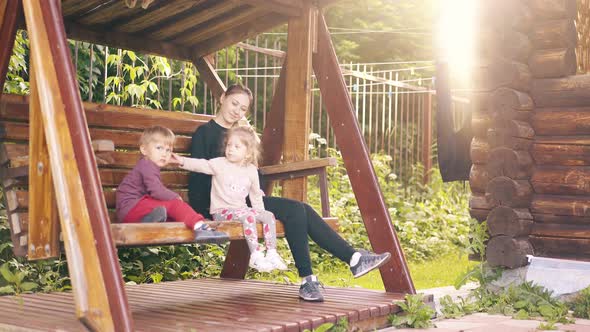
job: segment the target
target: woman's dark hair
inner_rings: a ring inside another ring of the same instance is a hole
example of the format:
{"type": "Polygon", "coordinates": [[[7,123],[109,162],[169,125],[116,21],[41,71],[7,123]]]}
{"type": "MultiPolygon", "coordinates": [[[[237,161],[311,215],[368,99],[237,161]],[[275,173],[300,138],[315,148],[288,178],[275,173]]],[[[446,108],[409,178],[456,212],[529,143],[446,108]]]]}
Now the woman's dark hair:
{"type": "Polygon", "coordinates": [[[225,96],[242,93],[247,95],[249,99],[250,105],[253,103],[253,95],[250,89],[247,87],[240,84],[233,84],[228,87],[225,93],[225,96]]]}

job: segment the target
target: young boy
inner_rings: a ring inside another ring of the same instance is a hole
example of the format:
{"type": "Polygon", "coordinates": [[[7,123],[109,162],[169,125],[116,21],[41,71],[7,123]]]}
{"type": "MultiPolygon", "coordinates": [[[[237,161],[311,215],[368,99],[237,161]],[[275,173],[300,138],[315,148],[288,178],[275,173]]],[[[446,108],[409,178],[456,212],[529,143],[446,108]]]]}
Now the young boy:
{"type": "Polygon", "coordinates": [[[116,209],[119,222],[129,223],[138,222],[165,222],[169,216],[171,220],[182,221],[191,228],[195,230],[195,241],[221,243],[229,239],[226,233],[215,231],[210,228],[203,222],[204,217],[196,212],[176,193],[165,187],[160,178],[160,168],[168,164],[171,156],[175,137],[171,130],[160,125],[145,129],[140,139],[140,151],[143,156],[132,170],[119,185],[116,192],[116,209]]]}

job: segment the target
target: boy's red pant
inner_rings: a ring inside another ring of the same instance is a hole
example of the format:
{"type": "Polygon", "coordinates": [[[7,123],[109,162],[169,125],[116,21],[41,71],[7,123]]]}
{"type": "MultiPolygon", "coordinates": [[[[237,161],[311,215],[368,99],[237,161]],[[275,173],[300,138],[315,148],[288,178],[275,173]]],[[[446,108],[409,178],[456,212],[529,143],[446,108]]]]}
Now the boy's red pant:
{"type": "Polygon", "coordinates": [[[175,221],[183,221],[187,227],[194,230],[194,225],[198,222],[204,220],[204,217],[193,210],[191,206],[182,200],[178,199],[167,201],[156,200],[151,197],[146,195],[132,208],[123,221],[125,223],[133,223],[140,222],[143,217],[151,212],[155,208],[161,206],[165,207],[167,212],[168,220],[175,221]]]}

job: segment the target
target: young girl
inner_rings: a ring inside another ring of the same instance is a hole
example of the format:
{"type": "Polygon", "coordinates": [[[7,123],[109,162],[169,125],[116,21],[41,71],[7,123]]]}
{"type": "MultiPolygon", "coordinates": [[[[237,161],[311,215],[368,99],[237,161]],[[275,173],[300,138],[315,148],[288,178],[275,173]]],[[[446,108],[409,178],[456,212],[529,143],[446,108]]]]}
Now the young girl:
{"type": "Polygon", "coordinates": [[[160,178],[160,168],[165,166],[170,160],[175,137],[173,133],[167,127],[156,126],[145,129],[140,139],[140,151],[143,156],[132,170],[123,180],[118,187],[116,193],[116,209],[119,222],[131,223],[138,222],[165,222],[169,217],[173,220],[185,222],[190,228],[195,230],[195,241],[200,242],[212,242],[219,243],[227,241],[228,237],[226,233],[211,230],[203,221],[204,217],[196,212],[176,193],[166,188],[160,178]]]}
{"type": "Polygon", "coordinates": [[[267,272],[273,269],[286,270],[287,266],[276,251],[276,225],[274,215],[270,212],[266,211],[262,199],[263,194],[260,188],[257,169],[260,152],[260,141],[254,130],[250,127],[235,127],[228,131],[225,143],[225,156],[209,160],[204,159],[186,158],[173,154],[172,162],[176,162],[183,168],[190,171],[212,175],[212,183],[210,212],[214,220],[219,221],[238,220],[242,222],[245,237],[251,253],[250,266],[262,272],[267,272]],[[257,235],[256,221],[262,221],[265,247],[259,245],[257,235]],[[252,208],[248,207],[246,203],[247,195],[250,199],[252,208]],[[266,256],[262,253],[266,248],[266,256]]]}

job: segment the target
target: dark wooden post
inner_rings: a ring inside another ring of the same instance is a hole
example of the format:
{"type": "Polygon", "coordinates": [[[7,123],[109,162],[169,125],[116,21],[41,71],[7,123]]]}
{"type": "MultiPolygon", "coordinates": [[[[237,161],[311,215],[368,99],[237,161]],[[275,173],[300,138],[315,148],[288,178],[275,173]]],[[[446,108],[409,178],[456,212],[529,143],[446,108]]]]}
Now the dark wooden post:
{"type": "Polygon", "coordinates": [[[8,69],[9,62],[12,54],[17,28],[17,23],[18,19],[22,14],[22,5],[21,0],[0,0],[0,96],[2,93],[8,69]]]}
{"type": "Polygon", "coordinates": [[[71,60],[61,14],[60,1],[56,0],[38,1],[28,0],[23,2],[26,21],[31,43],[31,56],[46,136],[52,175],[60,217],[78,318],[91,330],[106,331],[133,331],[133,323],[128,305],[115,247],[112,238],[108,216],[80,97],[74,69],[71,60]]]}
{"type": "Polygon", "coordinates": [[[428,93],[426,97],[427,99],[424,110],[423,115],[423,125],[422,130],[424,137],[422,151],[422,162],[424,169],[423,183],[425,184],[429,183],[430,177],[430,172],[432,169],[432,103],[432,94],[428,93]]]}
{"type": "Polygon", "coordinates": [[[324,17],[320,13],[318,21],[318,41],[317,52],[313,56],[313,66],[320,88],[321,93],[334,130],[355,195],[371,244],[376,252],[388,252],[392,253],[392,259],[380,269],[386,291],[391,292],[415,293],[414,286],[399,242],[393,228],[392,222],[374,171],[366,145],[356,119],[354,108],[340,69],[336,55],[324,17]]]}

